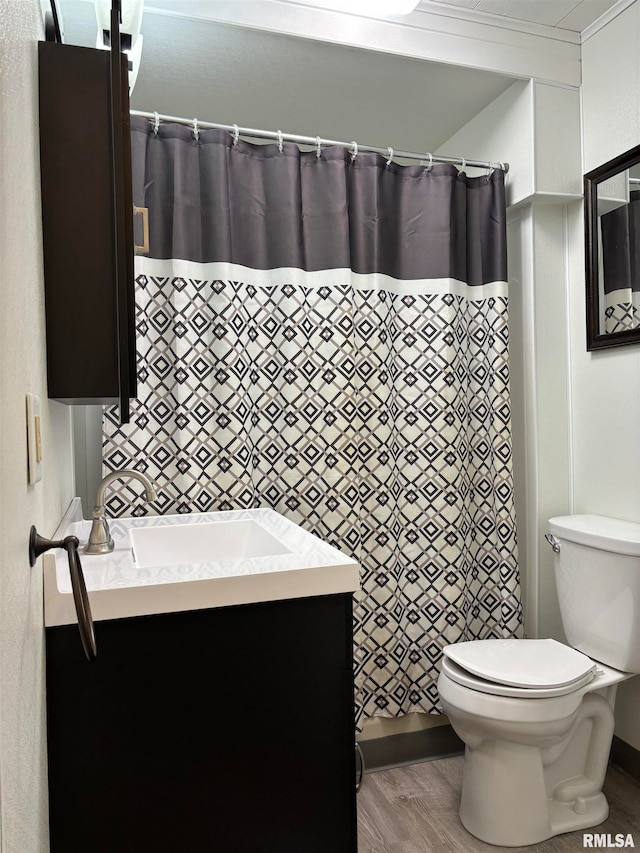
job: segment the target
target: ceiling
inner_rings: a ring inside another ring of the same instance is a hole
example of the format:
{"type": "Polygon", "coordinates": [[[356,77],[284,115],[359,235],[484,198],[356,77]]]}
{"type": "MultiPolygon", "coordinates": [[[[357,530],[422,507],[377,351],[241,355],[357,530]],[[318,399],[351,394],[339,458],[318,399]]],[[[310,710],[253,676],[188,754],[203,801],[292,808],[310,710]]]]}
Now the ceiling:
{"type": "MultiPolygon", "coordinates": [[[[526,31],[532,25],[536,27],[547,27],[579,34],[613,7],[622,4],[625,0],[421,0],[418,9],[442,14],[453,13],[458,17],[495,24],[506,18],[513,27],[520,23],[526,31]]],[[[208,18],[215,3],[210,0],[146,0],[146,7],[204,18],[208,18]]],[[[349,3],[344,0],[286,0],[295,4],[349,11],[349,3]]],[[[239,4],[245,0],[234,0],[239,4]]],[[[368,14],[363,11],[359,14],[368,14]]]]}
{"type": "Polygon", "coordinates": [[[499,16],[523,22],[547,26],[576,32],[580,32],[617,4],[618,0],[429,0],[428,6],[436,4],[479,13],[499,16]]]}
{"type": "MultiPolygon", "coordinates": [[[[356,136],[360,144],[420,152],[435,151],[515,81],[507,75],[305,38],[211,20],[211,0],[146,0],[143,24],[144,45],[139,75],[132,97],[133,109],[237,125],[348,141],[356,136]]],[[[421,0],[418,10],[530,32],[547,33],[574,44],[580,43],[580,31],[626,0],[421,0]]],[[[93,0],[57,0],[62,7],[67,43],[95,46],[96,26],[93,0]]],[[[294,6],[322,6],[325,0],[284,0],[294,6]]]]}

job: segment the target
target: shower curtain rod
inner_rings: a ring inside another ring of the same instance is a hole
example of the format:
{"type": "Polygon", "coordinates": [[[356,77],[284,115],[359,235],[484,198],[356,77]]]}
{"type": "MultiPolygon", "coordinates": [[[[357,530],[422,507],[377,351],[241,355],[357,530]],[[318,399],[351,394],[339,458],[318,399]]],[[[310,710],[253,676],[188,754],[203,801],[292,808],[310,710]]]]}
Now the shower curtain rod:
{"type": "Polygon", "coordinates": [[[201,129],[216,129],[228,131],[236,137],[245,136],[254,138],[274,140],[280,143],[285,141],[312,146],[338,146],[351,149],[353,154],[364,151],[377,153],[387,157],[389,162],[396,157],[434,163],[445,163],[462,166],[463,170],[467,166],[494,170],[501,167],[506,174],[509,170],[509,164],[498,161],[484,161],[467,159],[462,157],[449,157],[441,155],[433,155],[427,152],[422,154],[387,148],[365,145],[354,142],[346,142],[326,139],[318,137],[311,137],[277,131],[269,131],[208,122],[180,117],[171,116],[150,112],[131,110],[131,115],[147,118],[157,126],[161,121],[191,125],[196,133],[201,129]]]}

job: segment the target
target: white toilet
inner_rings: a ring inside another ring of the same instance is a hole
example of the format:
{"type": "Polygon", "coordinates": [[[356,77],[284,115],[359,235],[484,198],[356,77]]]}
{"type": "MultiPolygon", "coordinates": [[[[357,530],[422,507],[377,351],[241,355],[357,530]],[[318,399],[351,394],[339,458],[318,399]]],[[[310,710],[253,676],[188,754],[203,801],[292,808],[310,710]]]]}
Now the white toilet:
{"type": "Polygon", "coordinates": [[[640,671],[640,525],[589,514],[551,518],[548,538],[555,552],[556,581],[563,624],[570,647],[554,640],[478,640],[446,646],[438,686],[444,711],[466,747],[460,817],[467,830],[479,839],[495,845],[514,846],[534,844],[555,835],[597,825],[608,817],[608,804],[602,792],[614,727],[613,710],[617,685],[640,671]]]}

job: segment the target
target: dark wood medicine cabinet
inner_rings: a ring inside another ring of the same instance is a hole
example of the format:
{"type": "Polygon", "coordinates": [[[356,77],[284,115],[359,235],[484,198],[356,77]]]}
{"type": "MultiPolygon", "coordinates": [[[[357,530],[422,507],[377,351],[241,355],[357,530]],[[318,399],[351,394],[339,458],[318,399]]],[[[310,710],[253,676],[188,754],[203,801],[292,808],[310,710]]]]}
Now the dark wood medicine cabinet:
{"type": "Polygon", "coordinates": [[[112,13],[112,33],[117,33],[110,51],[73,46],[54,41],[38,43],[39,66],[40,138],[48,386],[48,397],[69,404],[119,404],[121,423],[129,422],[130,398],[136,395],[135,318],[133,258],[134,253],[128,75],[127,56],[119,50],[119,15],[112,13]]]}

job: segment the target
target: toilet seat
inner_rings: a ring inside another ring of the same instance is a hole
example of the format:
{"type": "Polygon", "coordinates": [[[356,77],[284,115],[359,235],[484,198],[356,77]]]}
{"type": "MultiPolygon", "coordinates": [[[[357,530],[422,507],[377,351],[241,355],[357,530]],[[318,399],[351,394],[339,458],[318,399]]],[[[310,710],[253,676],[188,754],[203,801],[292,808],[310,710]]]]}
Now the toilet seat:
{"type": "Polygon", "coordinates": [[[553,688],[519,688],[495,683],[482,679],[467,672],[451,660],[443,657],[442,673],[461,686],[480,692],[498,696],[517,698],[549,698],[566,695],[579,689],[592,681],[594,673],[589,673],[571,684],[553,688]]]}
{"type": "Polygon", "coordinates": [[[592,681],[596,671],[596,664],[585,655],[552,639],[540,640],[485,640],[464,642],[448,646],[443,649],[443,672],[455,682],[468,688],[493,695],[528,698],[543,698],[565,695],[579,689],[592,681]]]}

